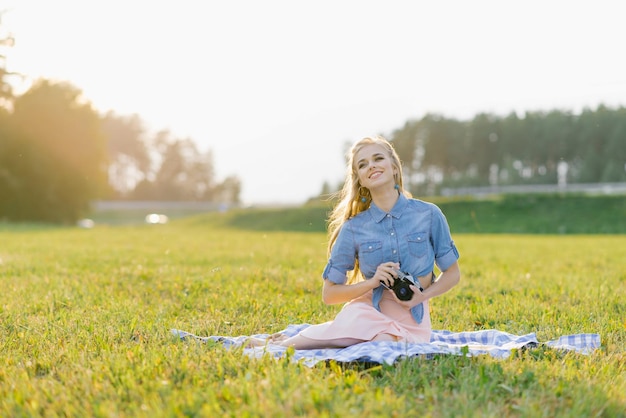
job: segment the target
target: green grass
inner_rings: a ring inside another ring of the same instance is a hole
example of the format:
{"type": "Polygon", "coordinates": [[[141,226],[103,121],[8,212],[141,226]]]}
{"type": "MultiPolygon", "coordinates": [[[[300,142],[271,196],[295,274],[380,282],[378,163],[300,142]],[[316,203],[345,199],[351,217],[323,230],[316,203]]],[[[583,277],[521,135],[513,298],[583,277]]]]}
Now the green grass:
{"type": "Polygon", "coordinates": [[[459,232],[478,233],[512,233],[535,234],[603,234],[626,233],[626,196],[596,196],[592,197],[581,195],[507,195],[485,200],[440,200],[440,206],[448,218],[452,229],[459,232]]]}
{"type": "MultiPolygon", "coordinates": [[[[270,224],[258,231],[232,226],[233,215],[221,217],[209,214],[174,221],[165,225],[98,226],[93,229],[2,225],[0,232],[0,364],[0,416],[110,416],[127,417],[182,416],[424,416],[447,417],[471,416],[506,417],[624,416],[626,400],[626,236],[614,234],[592,235],[454,234],[461,254],[462,282],[449,293],[431,301],[433,328],[456,331],[494,328],[513,333],[536,332],[540,342],[570,333],[600,333],[603,348],[587,356],[542,348],[514,354],[507,360],[442,356],[430,360],[410,359],[391,366],[366,367],[357,365],[321,364],[312,368],[285,359],[250,359],[238,350],[177,340],[168,332],[173,327],[201,335],[242,335],[277,331],[292,323],[316,323],[331,319],[341,306],[326,306],[320,301],[321,273],[326,260],[326,235],[322,232],[279,231],[270,224]]],[[[310,218],[290,221],[304,227],[314,218],[310,218]]]]}

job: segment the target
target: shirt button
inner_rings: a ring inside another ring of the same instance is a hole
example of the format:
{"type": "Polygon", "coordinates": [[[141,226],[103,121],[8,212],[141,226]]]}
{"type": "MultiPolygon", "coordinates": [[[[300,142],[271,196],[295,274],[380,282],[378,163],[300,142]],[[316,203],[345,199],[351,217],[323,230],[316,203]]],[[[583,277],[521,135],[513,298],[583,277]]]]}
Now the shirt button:
{"type": "Polygon", "coordinates": [[[393,253],[393,254],[397,254],[395,253],[397,252],[394,248],[393,253]]]}
{"type": "Polygon", "coordinates": [[[370,246],[367,248],[371,250],[372,248],[372,246],[370,246]]]}
{"type": "Polygon", "coordinates": [[[396,234],[393,232],[391,232],[391,236],[394,236],[396,234]]]}

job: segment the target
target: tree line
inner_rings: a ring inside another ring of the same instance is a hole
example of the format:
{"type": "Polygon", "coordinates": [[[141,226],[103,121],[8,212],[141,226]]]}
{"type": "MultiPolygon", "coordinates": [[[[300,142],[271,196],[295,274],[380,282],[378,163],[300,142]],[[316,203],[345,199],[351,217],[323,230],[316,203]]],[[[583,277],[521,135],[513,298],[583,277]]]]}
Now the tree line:
{"type": "Polygon", "coordinates": [[[429,114],[418,120],[407,121],[402,127],[394,131],[391,137],[398,154],[403,161],[407,187],[415,194],[437,194],[444,188],[504,185],[612,182],[626,182],[626,108],[621,107],[614,109],[601,105],[594,109],[587,108],[578,114],[560,110],[527,112],[519,117],[515,112],[505,116],[480,113],[470,120],[464,121],[433,114],[429,114]]]}
{"type": "Polygon", "coordinates": [[[9,79],[20,75],[7,72],[5,50],[13,45],[13,38],[9,35],[0,36],[0,220],[73,223],[90,212],[90,204],[96,199],[111,199],[187,201],[201,201],[225,204],[237,204],[240,198],[241,182],[235,175],[219,181],[215,176],[212,151],[201,152],[191,138],[174,138],[167,130],[151,135],[147,134],[142,121],[137,115],[121,116],[111,112],[101,115],[85,99],[79,89],[68,83],[40,79],[23,94],[15,96],[9,79]]]}
{"type": "Polygon", "coordinates": [[[185,201],[201,201],[225,204],[238,204],[241,185],[239,179],[233,176],[220,181],[215,178],[212,151],[201,152],[191,138],[175,138],[166,130],[151,136],[147,135],[139,116],[120,116],[110,112],[100,116],[83,98],[80,90],[67,83],[56,83],[46,80],[39,80],[25,93],[6,102],[11,105],[0,108],[0,218],[12,221],[37,221],[71,223],[87,215],[94,200],[106,199],[185,201]]]}

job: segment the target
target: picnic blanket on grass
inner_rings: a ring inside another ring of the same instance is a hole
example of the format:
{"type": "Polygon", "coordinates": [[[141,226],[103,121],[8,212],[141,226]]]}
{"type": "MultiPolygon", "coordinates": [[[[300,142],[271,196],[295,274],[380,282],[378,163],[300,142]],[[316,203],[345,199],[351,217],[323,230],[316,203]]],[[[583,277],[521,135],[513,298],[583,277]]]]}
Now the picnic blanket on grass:
{"type": "MultiPolygon", "coordinates": [[[[444,330],[433,330],[430,343],[412,343],[385,341],[366,342],[339,349],[294,350],[293,361],[303,361],[306,366],[313,366],[319,362],[330,360],[341,362],[358,362],[390,364],[402,359],[417,356],[431,357],[438,354],[464,355],[468,356],[489,355],[495,358],[507,358],[516,349],[531,348],[543,345],[556,349],[560,349],[584,354],[588,354],[601,346],[600,336],[596,334],[577,334],[563,336],[557,339],[540,343],[535,334],[516,335],[496,330],[486,330],[462,332],[452,332],[444,330]]],[[[192,339],[198,341],[219,343],[228,348],[244,346],[247,339],[251,337],[267,339],[270,334],[257,334],[249,336],[214,336],[202,337],[172,328],[171,332],[182,340],[192,339]]],[[[282,357],[288,348],[269,343],[263,347],[243,348],[243,352],[250,356],[259,358],[268,353],[277,358],[282,357]]],[[[281,332],[289,336],[293,336],[311,324],[292,324],[281,332]]]]}

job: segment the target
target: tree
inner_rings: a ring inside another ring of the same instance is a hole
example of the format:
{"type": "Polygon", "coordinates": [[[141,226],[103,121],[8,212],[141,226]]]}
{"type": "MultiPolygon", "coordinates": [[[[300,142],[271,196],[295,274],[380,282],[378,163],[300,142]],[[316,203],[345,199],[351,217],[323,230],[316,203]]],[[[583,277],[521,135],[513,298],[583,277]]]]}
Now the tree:
{"type": "MultiPolygon", "coordinates": [[[[18,172],[20,168],[16,165],[18,152],[17,149],[18,143],[17,138],[18,136],[12,126],[11,115],[9,111],[12,107],[14,97],[12,88],[7,79],[11,74],[6,70],[6,57],[4,50],[13,46],[13,38],[9,35],[4,35],[0,34],[0,218],[13,219],[20,210],[19,198],[20,180],[18,172]]],[[[1,24],[3,12],[0,10],[0,22],[1,24]]]]}
{"type": "MultiPolygon", "coordinates": [[[[5,48],[11,48],[14,44],[14,38],[9,34],[4,35],[0,33],[0,112],[10,106],[14,97],[13,93],[13,89],[11,85],[7,80],[7,78],[14,74],[6,70],[6,54],[2,53],[5,48]]],[[[0,25],[2,22],[2,18],[3,12],[0,10],[0,25]]]]}
{"type": "Polygon", "coordinates": [[[611,130],[611,112],[604,106],[599,106],[596,110],[586,109],[582,112],[578,119],[578,128],[579,136],[578,140],[579,152],[579,166],[578,175],[576,180],[583,183],[600,181],[605,166],[604,151],[608,135],[611,130]]]}
{"type": "Polygon", "coordinates": [[[112,112],[108,112],[102,119],[103,130],[106,137],[109,161],[109,183],[118,197],[126,197],[134,190],[138,183],[147,178],[149,174],[151,163],[149,152],[143,138],[144,132],[143,124],[138,115],[124,117],[116,115],[112,112]]]}
{"type": "Polygon", "coordinates": [[[215,187],[215,191],[213,195],[213,200],[223,204],[231,204],[236,205],[240,203],[241,183],[240,179],[235,176],[229,176],[222,182],[215,187]]]}
{"type": "Polygon", "coordinates": [[[159,157],[159,161],[154,161],[153,170],[137,187],[133,197],[137,199],[186,201],[213,201],[214,178],[212,152],[201,153],[194,142],[190,139],[172,139],[168,131],[162,131],[157,134],[151,143],[155,151],[154,155],[159,157]]]}
{"type": "Polygon", "coordinates": [[[620,108],[615,114],[616,121],[607,137],[604,155],[605,166],[602,175],[601,181],[612,182],[626,181],[626,108],[620,108]]]}
{"type": "Polygon", "coordinates": [[[18,201],[21,182],[19,176],[19,164],[17,164],[19,152],[17,149],[18,142],[14,131],[11,126],[12,122],[6,109],[0,108],[0,218],[14,219],[16,215],[20,210],[20,206],[18,201]]]}
{"type": "Polygon", "coordinates": [[[67,83],[55,83],[45,80],[39,80],[31,89],[15,100],[13,117],[14,127],[20,134],[19,142],[14,151],[15,163],[12,167],[19,167],[20,190],[23,206],[17,219],[73,223],[88,211],[91,200],[101,196],[106,187],[106,173],[107,163],[104,137],[99,116],[92,108],[90,104],[83,101],[79,90],[67,83]]]}

